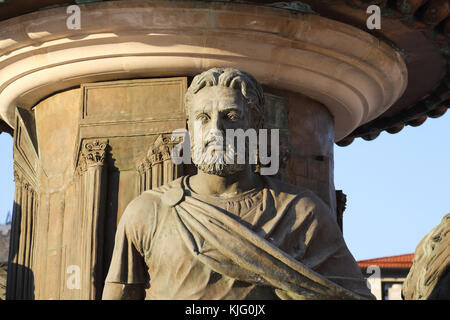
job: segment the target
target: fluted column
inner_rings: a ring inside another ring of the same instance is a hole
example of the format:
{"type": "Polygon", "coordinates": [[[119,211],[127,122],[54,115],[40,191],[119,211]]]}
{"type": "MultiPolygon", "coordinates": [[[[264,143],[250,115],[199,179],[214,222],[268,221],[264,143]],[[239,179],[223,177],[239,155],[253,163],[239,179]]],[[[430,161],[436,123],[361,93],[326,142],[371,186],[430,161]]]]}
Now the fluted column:
{"type": "Polygon", "coordinates": [[[26,300],[34,298],[34,282],[32,270],[32,260],[33,226],[37,205],[36,192],[19,171],[14,171],[16,189],[15,190],[12,226],[10,244],[6,298],[11,299],[26,300]]]}
{"type": "Polygon", "coordinates": [[[16,287],[18,268],[18,256],[17,252],[19,247],[20,226],[21,216],[21,210],[20,206],[22,194],[22,178],[15,169],[14,171],[15,189],[12,219],[10,243],[10,247],[9,251],[7,280],[6,299],[17,299],[16,287]]]}
{"type": "Polygon", "coordinates": [[[152,187],[152,166],[151,161],[147,158],[146,158],[143,163],[144,167],[145,181],[144,190],[150,190],[152,187]]]}
{"type": "Polygon", "coordinates": [[[137,166],[138,179],[137,184],[137,188],[138,194],[141,194],[145,189],[145,172],[143,163],[138,163],[137,166]]]}
{"type": "Polygon", "coordinates": [[[158,187],[171,181],[179,177],[183,174],[183,166],[181,165],[174,164],[172,160],[172,150],[175,145],[181,143],[182,137],[173,137],[169,134],[161,134],[150,147],[145,158],[137,163],[138,180],[137,182],[139,194],[147,190],[158,187]]]}
{"type": "Polygon", "coordinates": [[[105,156],[108,140],[94,140],[88,141],[83,145],[80,157],[79,171],[82,175],[82,187],[83,191],[82,208],[83,229],[82,240],[82,253],[83,253],[81,270],[82,274],[81,299],[100,299],[103,286],[103,278],[102,265],[104,234],[104,222],[106,190],[105,156]]]}
{"type": "Polygon", "coordinates": [[[165,184],[179,177],[183,174],[182,169],[182,165],[176,165],[172,160],[171,154],[174,144],[169,144],[161,147],[161,150],[160,150],[163,162],[163,184],[165,184]]]}
{"type": "Polygon", "coordinates": [[[160,151],[163,163],[163,184],[165,184],[171,181],[175,178],[174,176],[174,172],[173,163],[171,159],[171,151],[169,146],[165,145],[163,146],[162,146],[160,151]]]}
{"type": "Polygon", "coordinates": [[[154,152],[151,159],[152,161],[152,170],[151,168],[152,176],[152,188],[156,188],[162,185],[163,183],[163,166],[162,155],[158,152],[156,150],[152,150],[156,152],[154,152]]]}

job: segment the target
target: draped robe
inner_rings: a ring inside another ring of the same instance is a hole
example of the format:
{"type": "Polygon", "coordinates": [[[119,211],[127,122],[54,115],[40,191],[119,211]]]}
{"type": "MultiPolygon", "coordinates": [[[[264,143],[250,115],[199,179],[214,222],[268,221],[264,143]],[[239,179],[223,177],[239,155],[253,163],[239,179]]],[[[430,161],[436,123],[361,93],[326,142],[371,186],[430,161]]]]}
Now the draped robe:
{"type": "Polygon", "coordinates": [[[120,221],[117,231],[114,251],[106,282],[128,285],[143,285],[146,289],[146,299],[373,299],[360,270],[345,243],[335,218],[327,205],[310,190],[291,185],[269,177],[262,177],[265,187],[226,199],[195,194],[188,186],[188,177],[183,177],[157,189],[145,192],[129,204],[120,221]]]}

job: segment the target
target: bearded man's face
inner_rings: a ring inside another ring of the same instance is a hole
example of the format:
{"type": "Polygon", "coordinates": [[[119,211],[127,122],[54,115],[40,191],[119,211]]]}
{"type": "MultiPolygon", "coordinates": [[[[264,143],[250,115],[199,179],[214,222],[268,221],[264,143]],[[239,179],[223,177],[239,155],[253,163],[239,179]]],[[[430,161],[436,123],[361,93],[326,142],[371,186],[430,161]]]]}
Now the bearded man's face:
{"type": "Polygon", "coordinates": [[[245,170],[246,164],[237,164],[237,153],[234,141],[227,141],[226,134],[226,129],[240,129],[247,130],[250,126],[250,116],[241,93],[235,89],[219,86],[213,86],[211,87],[205,87],[195,94],[191,105],[189,117],[189,130],[191,146],[191,154],[194,164],[202,171],[206,173],[222,176],[226,176],[245,170]]]}

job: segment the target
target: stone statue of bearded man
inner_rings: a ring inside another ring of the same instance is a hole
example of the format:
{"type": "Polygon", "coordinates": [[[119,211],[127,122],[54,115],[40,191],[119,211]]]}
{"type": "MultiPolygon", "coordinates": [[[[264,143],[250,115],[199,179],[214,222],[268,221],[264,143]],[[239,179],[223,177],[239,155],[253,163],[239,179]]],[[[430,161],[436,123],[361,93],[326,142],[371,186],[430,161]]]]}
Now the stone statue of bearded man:
{"type": "Polygon", "coordinates": [[[311,191],[256,173],[251,163],[230,163],[227,158],[236,159],[236,149],[226,147],[223,138],[227,129],[256,129],[262,127],[264,98],[262,88],[250,74],[231,68],[213,68],[195,77],[186,94],[185,104],[192,147],[192,159],[198,169],[197,174],[180,178],[154,190],[146,191],[127,206],[118,226],[113,255],[103,294],[103,299],[345,299],[373,299],[362,275],[344,240],[330,208],[311,191]]]}

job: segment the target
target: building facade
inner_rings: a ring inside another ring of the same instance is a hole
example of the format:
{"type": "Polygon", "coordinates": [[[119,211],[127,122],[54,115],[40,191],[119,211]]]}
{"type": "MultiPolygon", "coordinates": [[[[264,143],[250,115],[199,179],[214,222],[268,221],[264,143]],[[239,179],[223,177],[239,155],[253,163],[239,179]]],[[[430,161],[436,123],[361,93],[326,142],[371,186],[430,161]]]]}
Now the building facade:
{"type": "Polygon", "coordinates": [[[358,261],[358,264],[364,276],[368,277],[368,285],[373,295],[379,300],[403,300],[402,293],[403,283],[407,276],[412,265],[414,254],[403,254],[405,255],[400,255],[364,260],[358,261]]]}

